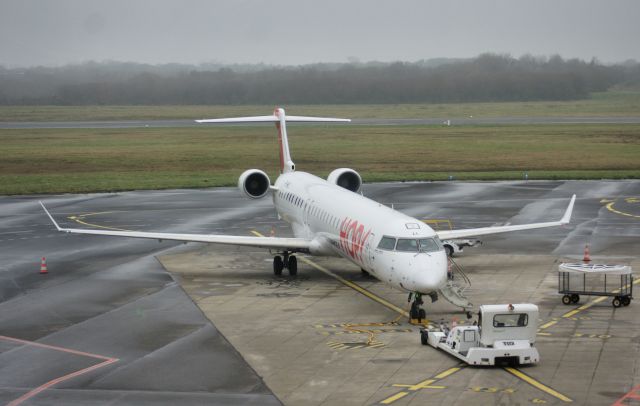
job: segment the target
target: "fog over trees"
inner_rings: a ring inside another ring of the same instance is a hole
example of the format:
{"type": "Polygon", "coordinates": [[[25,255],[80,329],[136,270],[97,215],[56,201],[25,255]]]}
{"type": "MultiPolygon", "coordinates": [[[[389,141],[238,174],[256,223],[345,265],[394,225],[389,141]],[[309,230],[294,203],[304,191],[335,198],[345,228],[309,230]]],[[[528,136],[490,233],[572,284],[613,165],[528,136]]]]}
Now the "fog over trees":
{"type": "Polygon", "coordinates": [[[145,105],[212,104],[232,105],[255,104],[433,103],[497,101],[568,100],[586,98],[591,92],[604,91],[614,86],[639,88],[640,84],[640,64],[634,61],[612,65],[604,65],[595,60],[564,59],[560,56],[544,57],[523,56],[517,59],[508,55],[484,54],[472,59],[437,59],[415,62],[378,63],[318,64],[298,66],[244,65],[186,65],[176,64],[154,65],[114,62],[88,63],[58,67],[39,67],[15,69],[0,68],[0,105],[145,105]]]}

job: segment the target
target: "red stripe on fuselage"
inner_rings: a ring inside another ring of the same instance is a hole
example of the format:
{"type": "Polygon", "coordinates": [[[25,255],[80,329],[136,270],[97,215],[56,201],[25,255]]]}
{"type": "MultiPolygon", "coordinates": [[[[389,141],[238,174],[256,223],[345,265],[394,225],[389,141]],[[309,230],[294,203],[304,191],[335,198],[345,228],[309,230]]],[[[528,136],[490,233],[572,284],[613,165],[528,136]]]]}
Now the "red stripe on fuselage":
{"type": "Polygon", "coordinates": [[[339,246],[349,256],[357,260],[362,260],[362,253],[365,243],[371,232],[370,228],[365,234],[365,228],[364,224],[359,224],[358,220],[350,220],[349,218],[345,218],[340,225],[340,242],[339,246]]]}

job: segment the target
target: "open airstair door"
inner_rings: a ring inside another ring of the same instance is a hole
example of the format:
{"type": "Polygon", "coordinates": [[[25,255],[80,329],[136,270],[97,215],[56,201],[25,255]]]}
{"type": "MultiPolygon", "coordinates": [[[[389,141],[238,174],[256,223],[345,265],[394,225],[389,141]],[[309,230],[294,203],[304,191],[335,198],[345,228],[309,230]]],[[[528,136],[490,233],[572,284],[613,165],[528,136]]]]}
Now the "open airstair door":
{"type": "Polygon", "coordinates": [[[449,269],[448,273],[453,277],[447,281],[447,283],[438,290],[439,294],[452,304],[461,308],[466,311],[474,306],[464,294],[464,293],[471,285],[471,281],[462,269],[453,259],[449,258],[449,269]]]}
{"type": "Polygon", "coordinates": [[[461,308],[466,311],[468,309],[473,307],[473,305],[466,296],[464,296],[460,289],[456,284],[450,281],[438,290],[439,294],[452,304],[461,308]]]}

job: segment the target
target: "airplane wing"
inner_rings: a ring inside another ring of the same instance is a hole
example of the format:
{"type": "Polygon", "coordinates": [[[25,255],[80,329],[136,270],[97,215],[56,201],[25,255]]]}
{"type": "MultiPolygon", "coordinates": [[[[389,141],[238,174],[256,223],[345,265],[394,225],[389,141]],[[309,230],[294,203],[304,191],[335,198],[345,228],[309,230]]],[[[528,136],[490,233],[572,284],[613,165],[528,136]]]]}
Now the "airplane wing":
{"type": "Polygon", "coordinates": [[[311,241],[306,239],[298,238],[262,237],[219,235],[166,233],[127,231],[120,231],[85,229],[61,228],[48,211],[41,201],[40,204],[57,229],[59,231],[68,233],[111,236],[162,240],[166,240],[190,242],[213,243],[231,245],[256,247],[270,249],[279,249],[291,251],[308,251],[311,241]]]}
{"type": "Polygon", "coordinates": [[[559,221],[536,223],[517,225],[500,226],[469,229],[435,231],[441,240],[447,240],[459,238],[471,237],[515,231],[535,229],[558,226],[568,224],[570,221],[576,197],[576,195],[574,194],[563,216],[559,221]]]}

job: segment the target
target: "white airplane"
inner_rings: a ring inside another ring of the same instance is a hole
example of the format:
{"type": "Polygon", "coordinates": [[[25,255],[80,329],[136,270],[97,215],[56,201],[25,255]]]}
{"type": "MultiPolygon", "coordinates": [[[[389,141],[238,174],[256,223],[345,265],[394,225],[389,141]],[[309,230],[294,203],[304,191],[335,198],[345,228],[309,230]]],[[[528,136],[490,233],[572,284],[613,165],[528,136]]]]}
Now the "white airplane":
{"type": "Polygon", "coordinates": [[[189,234],[61,228],[41,202],[42,207],[59,231],[70,233],[224,244],[265,248],[277,252],[273,261],[273,273],[280,276],[285,267],[291,275],[297,275],[297,261],[295,253],[304,253],[319,256],[343,257],[383,282],[409,293],[409,300],[413,297],[410,316],[417,319],[425,318],[421,296],[427,294],[434,298],[447,282],[448,261],[441,240],[557,226],[569,223],[575,200],[573,196],[560,221],[444,231],[435,231],[425,223],[365,197],[360,194],[362,182],[360,175],[354,169],[342,168],[332,171],[326,180],[305,172],[297,171],[290,155],[285,122],[350,122],[347,119],[287,116],[282,108],[276,108],[273,115],[222,119],[195,120],[200,123],[274,122],[278,131],[280,151],[280,175],[273,186],[265,171],[250,169],[241,174],[237,186],[248,197],[254,199],[264,198],[271,190],[274,204],[279,217],[290,224],[295,238],[189,234]]]}

